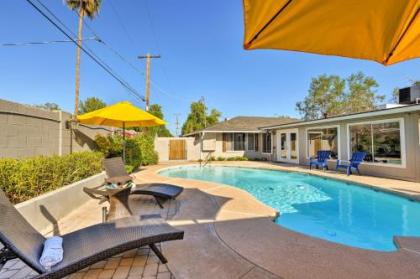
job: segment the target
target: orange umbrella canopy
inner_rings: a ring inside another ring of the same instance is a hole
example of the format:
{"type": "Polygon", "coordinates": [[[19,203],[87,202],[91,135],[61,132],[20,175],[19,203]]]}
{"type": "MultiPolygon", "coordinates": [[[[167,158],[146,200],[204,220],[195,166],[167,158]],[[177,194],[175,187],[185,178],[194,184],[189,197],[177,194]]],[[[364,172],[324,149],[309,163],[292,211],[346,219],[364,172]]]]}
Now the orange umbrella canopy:
{"type": "Polygon", "coordinates": [[[79,122],[85,124],[97,125],[101,125],[124,128],[125,127],[148,127],[164,125],[167,123],[159,118],[147,112],[136,107],[127,101],[123,101],[125,102],[120,102],[113,105],[78,116],[77,118],[79,122]]]}
{"type": "Polygon", "coordinates": [[[245,32],[244,47],[249,50],[254,49],[273,49],[290,50],[329,55],[333,55],[372,60],[387,65],[418,57],[420,57],[420,0],[281,0],[243,0],[244,8],[245,32]]]}

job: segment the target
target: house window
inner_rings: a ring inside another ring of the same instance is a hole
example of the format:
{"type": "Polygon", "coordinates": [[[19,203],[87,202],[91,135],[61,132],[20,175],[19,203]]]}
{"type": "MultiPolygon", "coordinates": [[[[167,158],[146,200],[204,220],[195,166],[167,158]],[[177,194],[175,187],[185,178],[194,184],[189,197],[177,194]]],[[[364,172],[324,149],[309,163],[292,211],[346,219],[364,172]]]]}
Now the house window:
{"type": "Polygon", "coordinates": [[[312,157],[316,156],[318,151],[322,150],[326,150],[331,151],[331,158],[338,159],[338,127],[332,127],[330,128],[312,128],[307,130],[307,143],[308,157],[312,157]]]}
{"type": "Polygon", "coordinates": [[[223,133],[223,152],[232,151],[233,151],[233,134],[231,133],[223,133]]]}
{"type": "Polygon", "coordinates": [[[265,133],[263,134],[262,135],[262,152],[265,153],[271,153],[271,134],[269,133],[265,133]]]}
{"type": "Polygon", "coordinates": [[[235,133],[234,136],[234,151],[241,151],[245,150],[245,133],[235,133]]]}
{"type": "Polygon", "coordinates": [[[248,136],[247,146],[247,150],[252,151],[258,151],[259,149],[259,134],[257,133],[249,133],[248,136]]]}
{"type": "Polygon", "coordinates": [[[223,133],[223,152],[236,151],[241,151],[245,150],[245,134],[243,133],[223,133]]]}
{"type": "Polygon", "coordinates": [[[401,140],[402,136],[401,137],[400,121],[389,121],[391,122],[355,124],[357,125],[349,125],[350,139],[351,153],[358,151],[363,151],[367,153],[365,160],[367,162],[400,165],[402,164],[401,140]]]}
{"type": "Polygon", "coordinates": [[[251,151],[255,151],[255,134],[248,134],[248,143],[247,150],[251,151]]]}

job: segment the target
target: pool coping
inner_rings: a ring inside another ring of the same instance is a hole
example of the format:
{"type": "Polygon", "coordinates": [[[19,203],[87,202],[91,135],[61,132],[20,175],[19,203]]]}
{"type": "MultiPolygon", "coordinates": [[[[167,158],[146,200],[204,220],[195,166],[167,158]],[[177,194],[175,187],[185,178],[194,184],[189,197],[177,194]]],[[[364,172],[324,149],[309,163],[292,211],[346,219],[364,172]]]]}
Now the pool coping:
{"type": "MultiPolygon", "coordinates": [[[[271,221],[275,218],[266,216],[265,219],[270,222],[266,224],[264,230],[275,225],[276,234],[280,228],[287,233],[298,239],[303,239],[303,242],[309,242],[316,246],[330,247],[328,251],[337,249],[346,254],[366,254],[373,255],[374,258],[380,255],[393,258],[413,252],[419,254],[420,252],[407,246],[411,246],[410,242],[404,241],[408,238],[394,237],[394,241],[398,250],[392,251],[381,251],[365,249],[332,242],[308,235],[290,230],[286,228],[277,225],[271,221]]],[[[197,167],[197,165],[191,162],[183,163],[178,162],[175,164],[163,164],[158,166],[152,167],[146,172],[156,176],[151,179],[166,180],[172,180],[176,183],[187,184],[191,187],[195,187],[194,182],[214,185],[215,188],[219,187],[221,188],[225,187],[235,189],[232,191],[241,191],[247,193],[244,200],[239,202],[246,202],[247,197],[267,206],[246,191],[227,184],[183,178],[173,178],[160,175],[161,171],[188,166],[197,167]]],[[[215,219],[214,225],[221,240],[231,249],[250,262],[271,273],[283,276],[283,274],[277,273],[270,269],[258,264],[258,257],[243,254],[237,245],[232,245],[231,239],[226,239],[226,232],[223,228],[224,224],[215,219]],[[218,230],[222,229],[222,233],[218,230]]],[[[247,165],[228,162],[230,163],[223,163],[211,164],[215,166],[238,167],[256,169],[277,170],[293,172],[300,172],[295,170],[288,170],[281,166],[269,164],[247,165]]],[[[344,182],[350,182],[349,180],[332,177],[325,175],[318,175],[315,173],[306,173],[306,174],[319,176],[323,178],[329,178],[344,182]]],[[[351,182],[361,186],[373,186],[368,184],[351,181],[351,182]]],[[[418,243],[420,240],[411,238],[410,241],[418,243]]],[[[277,211],[270,207],[273,212],[277,211]]],[[[211,191],[208,196],[211,198],[211,191]]],[[[252,223],[252,218],[248,220],[252,223]]],[[[240,196],[236,198],[244,198],[240,196]]],[[[383,188],[377,187],[381,190],[383,188]]],[[[207,189],[200,189],[205,191],[207,189]]],[[[148,175],[146,174],[146,180],[148,175]]]]}
{"type": "MultiPolygon", "coordinates": [[[[397,197],[404,198],[410,201],[420,202],[420,199],[414,199],[406,194],[396,191],[384,191],[382,187],[356,182],[350,182],[349,180],[325,176],[321,174],[313,174],[301,171],[275,169],[256,166],[238,166],[230,164],[222,164],[224,163],[213,166],[213,167],[225,167],[272,171],[280,171],[292,173],[297,173],[306,175],[319,177],[326,180],[327,178],[350,185],[350,183],[354,184],[358,187],[365,187],[374,191],[381,192],[388,194],[394,195],[394,192],[397,197]]],[[[273,223],[277,218],[281,217],[281,212],[257,199],[257,198],[245,190],[231,185],[218,182],[191,178],[171,177],[159,174],[167,170],[176,169],[187,167],[201,167],[194,164],[185,164],[181,165],[171,166],[157,170],[155,174],[162,177],[182,179],[193,181],[202,181],[227,187],[232,187],[239,191],[245,192],[258,202],[272,209],[275,214],[272,219],[273,223]]],[[[283,229],[308,237],[333,243],[340,245],[357,249],[385,253],[394,253],[401,249],[407,249],[404,239],[409,239],[411,240],[417,237],[409,236],[404,236],[394,235],[393,240],[396,250],[387,251],[383,250],[378,250],[352,246],[328,240],[293,230],[286,227],[282,226],[283,229]]],[[[420,246],[419,249],[413,251],[420,253],[420,246]]],[[[420,235],[419,238],[418,242],[420,242],[420,235]]],[[[212,167],[209,165],[205,167],[212,167]]]]}

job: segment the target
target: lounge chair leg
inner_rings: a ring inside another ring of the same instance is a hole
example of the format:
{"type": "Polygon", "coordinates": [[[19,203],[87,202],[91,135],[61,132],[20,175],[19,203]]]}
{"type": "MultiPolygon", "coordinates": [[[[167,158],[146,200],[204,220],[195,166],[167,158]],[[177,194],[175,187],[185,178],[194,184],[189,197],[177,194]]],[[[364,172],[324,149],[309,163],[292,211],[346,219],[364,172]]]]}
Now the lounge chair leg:
{"type": "Polygon", "coordinates": [[[4,248],[0,249],[0,271],[6,263],[10,260],[17,258],[15,254],[7,248],[6,247],[2,247],[4,248]]]}
{"type": "Polygon", "coordinates": [[[159,198],[155,196],[154,197],[155,199],[160,208],[163,209],[164,207],[162,203],[162,200],[159,198]]]}
{"type": "Polygon", "coordinates": [[[159,259],[160,260],[162,264],[166,264],[168,262],[167,260],[159,250],[156,246],[155,244],[150,244],[149,246],[151,249],[159,259]]]}

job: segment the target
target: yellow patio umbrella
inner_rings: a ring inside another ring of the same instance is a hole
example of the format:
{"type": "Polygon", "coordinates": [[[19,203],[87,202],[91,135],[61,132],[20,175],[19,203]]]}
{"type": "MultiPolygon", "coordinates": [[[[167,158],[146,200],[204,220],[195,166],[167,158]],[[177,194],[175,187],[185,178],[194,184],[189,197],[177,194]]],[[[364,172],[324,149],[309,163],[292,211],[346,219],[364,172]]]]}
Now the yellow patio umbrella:
{"type": "Polygon", "coordinates": [[[333,55],[371,60],[387,65],[418,57],[420,57],[420,0],[275,0],[243,0],[244,9],[245,31],[244,45],[245,49],[276,49],[298,51],[329,55],[333,55]]]}
{"type": "MultiPolygon", "coordinates": [[[[80,123],[94,125],[101,125],[105,126],[118,127],[123,129],[123,138],[125,142],[125,128],[132,127],[150,127],[164,125],[167,123],[159,118],[141,109],[136,107],[127,101],[123,101],[107,107],[100,109],[84,114],[78,116],[77,119],[80,123]]],[[[125,146],[123,149],[123,158],[125,162],[125,146]]]]}

